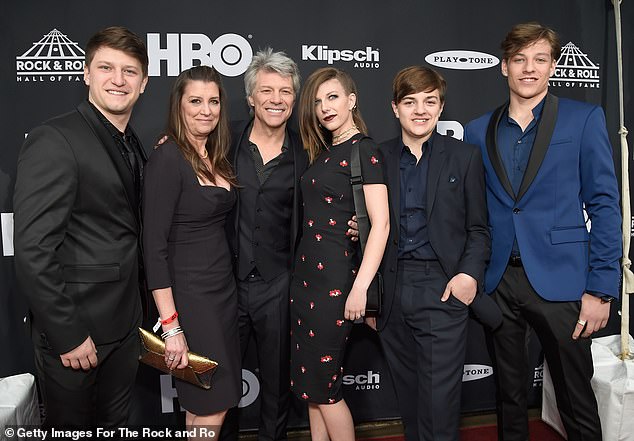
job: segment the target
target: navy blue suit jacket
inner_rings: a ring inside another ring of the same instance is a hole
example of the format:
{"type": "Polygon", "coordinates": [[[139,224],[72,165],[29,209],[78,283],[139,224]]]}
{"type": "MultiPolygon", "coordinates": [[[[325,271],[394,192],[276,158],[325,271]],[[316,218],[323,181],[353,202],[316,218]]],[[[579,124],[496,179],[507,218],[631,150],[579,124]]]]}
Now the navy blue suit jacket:
{"type": "Polygon", "coordinates": [[[486,292],[491,293],[498,285],[507,266],[514,239],[517,238],[523,264],[530,283],[540,296],[551,301],[578,301],[585,292],[598,293],[618,297],[620,276],[619,260],[622,254],[619,194],[613,163],[612,150],[607,134],[604,113],[599,106],[561,98],[548,94],[525,175],[517,195],[513,191],[496,146],[497,125],[508,104],[469,123],[465,129],[465,141],[481,147],[486,176],[486,185],[489,226],[492,238],[491,260],[485,275],[486,292]],[[592,224],[590,233],[586,227],[583,205],[592,224]]]}
{"type": "MultiPolygon", "coordinates": [[[[487,228],[487,215],[481,153],[476,147],[437,133],[434,138],[426,190],[427,196],[427,220],[430,243],[448,279],[459,273],[465,273],[475,278],[481,287],[485,268],[490,253],[490,240],[487,228]]],[[[395,296],[400,222],[400,161],[402,142],[400,137],[382,143],[379,147],[384,157],[384,169],[388,190],[390,213],[390,232],[382,264],[382,272],[384,279],[384,289],[383,310],[378,319],[378,329],[382,330],[387,323],[395,296]]]]}

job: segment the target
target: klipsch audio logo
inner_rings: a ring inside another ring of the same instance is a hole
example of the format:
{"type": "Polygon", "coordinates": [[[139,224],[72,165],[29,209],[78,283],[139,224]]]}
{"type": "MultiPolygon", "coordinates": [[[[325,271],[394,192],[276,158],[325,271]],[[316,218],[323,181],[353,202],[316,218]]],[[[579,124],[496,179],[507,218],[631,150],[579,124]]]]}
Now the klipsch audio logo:
{"type": "Polygon", "coordinates": [[[476,364],[464,364],[463,376],[462,381],[465,382],[479,380],[491,376],[493,373],[493,369],[491,366],[476,364]]]}
{"type": "Polygon", "coordinates": [[[472,70],[489,68],[499,64],[499,59],[492,55],[486,53],[464,50],[451,50],[432,53],[425,57],[425,61],[433,66],[450,69],[461,70],[472,70]]]}
{"type": "Polygon", "coordinates": [[[380,373],[371,371],[370,369],[367,373],[355,375],[344,375],[342,378],[342,383],[347,386],[354,386],[355,390],[371,390],[380,388],[380,373]]]}
{"type": "Polygon", "coordinates": [[[167,76],[177,76],[181,71],[197,65],[205,65],[212,66],[222,75],[233,77],[243,74],[251,62],[253,52],[250,43],[243,37],[237,34],[230,33],[219,36],[213,41],[206,35],[198,33],[194,34],[188,34],[168,33],[164,35],[157,33],[147,33],[147,45],[149,60],[148,76],[162,76],[164,66],[167,68],[167,76]]]}
{"type": "Polygon", "coordinates": [[[590,60],[587,55],[580,50],[575,44],[569,42],[562,48],[560,58],[557,60],[555,72],[549,81],[549,85],[560,87],[600,88],[599,67],[590,60]]]}
{"type": "Polygon", "coordinates": [[[302,45],[302,60],[311,61],[325,61],[329,66],[336,62],[354,62],[353,67],[358,68],[379,68],[380,56],[379,49],[374,49],[368,45],[362,49],[355,50],[351,49],[332,49],[325,45],[302,45]]]}
{"type": "Polygon", "coordinates": [[[83,80],[84,61],[85,55],[84,51],[79,45],[57,29],[53,29],[36,42],[21,55],[16,57],[16,64],[17,82],[71,82],[83,80]]]}

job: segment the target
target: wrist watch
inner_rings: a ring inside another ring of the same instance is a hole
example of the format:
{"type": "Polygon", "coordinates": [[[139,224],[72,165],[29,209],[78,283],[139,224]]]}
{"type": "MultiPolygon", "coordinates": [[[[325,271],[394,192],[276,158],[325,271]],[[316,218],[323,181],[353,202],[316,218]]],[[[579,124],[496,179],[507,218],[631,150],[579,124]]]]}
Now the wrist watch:
{"type": "Polygon", "coordinates": [[[615,298],[611,296],[606,295],[600,297],[601,304],[610,303],[612,303],[613,302],[615,298]]]}

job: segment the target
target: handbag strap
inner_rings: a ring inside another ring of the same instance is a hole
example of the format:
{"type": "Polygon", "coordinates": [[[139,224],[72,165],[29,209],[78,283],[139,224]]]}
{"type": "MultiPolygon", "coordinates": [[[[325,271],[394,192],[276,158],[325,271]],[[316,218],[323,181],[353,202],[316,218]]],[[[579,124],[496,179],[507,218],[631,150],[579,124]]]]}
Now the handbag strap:
{"type": "Polygon", "coordinates": [[[351,173],[350,182],[352,187],[359,234],[359,241],[362,254],[363,254],[369,235],[370,223],[367,211],[365,197],[363,190],[363,178],[361,170],[359,146],[362,141],[368,137],[364,136],[356,142],[352,144],[351,150],[350,167],[351,173]]]}

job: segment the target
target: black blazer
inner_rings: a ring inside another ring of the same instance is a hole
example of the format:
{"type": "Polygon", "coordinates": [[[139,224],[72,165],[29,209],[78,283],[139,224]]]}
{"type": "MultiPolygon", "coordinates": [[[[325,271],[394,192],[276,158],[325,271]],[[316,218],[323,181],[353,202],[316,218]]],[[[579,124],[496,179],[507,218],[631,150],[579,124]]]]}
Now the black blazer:
{"type": "MultiPolygon", "coordinates": [[[[260,247],[261,251],[270,254],[264,258],[260,259],[261,264],[267,267],[259,269],[263,273],[270,274],[289,269],[289,262],[292,267],[294,260],[294,252],[296,248],[301,230],[300,226],[302,219],[300,179],[309,165],[307,153],[303,148],[301,140],[297,133],[287,127],[287,132],[289,136],[289,151],[293,154],[294,175],[293,208],[292,212],[290,242],[291,255],[278,256],[275,252],[279,247],[277,242],[278,238],[269,237],[270,243],[260,247]]],[[[239,246],[238,242],[239,236],[239,223],[240,191],[237,191],[238,200],[227,222],[227,234],[234,257],[234,262],[237,264],[239,246]]],[[[232,132],[232,145],[229,153],[229,157],[234,169],[237,162],[239,147],[250,134],[249,129],[253,120],[240,122],[234,125],[232,132]]]]}
{"type": "MultiPolygon", "coordinates": [[[[487,225],[487,211],[483,167],[481,153],[477,147],[464,143],[453,138],[436,133],[434,137],[427,182],[427,219],[430,243],[448,279],[461,272],[470,275],[476,279],[481,288],[484,276],[484,272],[490,253],[490,237],[487,225]]],[[[390,314],[395,292],[400,228],[400,160],[402,141],[400,137],[379,144],[384,157],[384,168],[388,189],[390,212],[390,233],[382,264],[382,271],[385,289],[383,311],[378,318],[378,330],[383,329],[390,314]]]]}
{"type": "Polygon", "coordinates": [[[48,344],[57,353],[66,353],[79,345],[90,335],[96,345],[120,340],[134,330],[141,317],[138,244],[140,229],[138,196],[135,191],[132,174],[114,139],[86,100],[74,111],[55,118],[32,130],[26,139],[19,154],[14,197],[14,245],[16,274],[19,290],[27,297],[35,338],[44,333],[48,344]]]}

